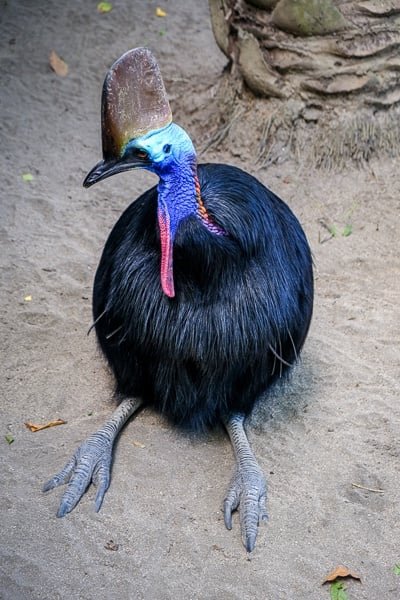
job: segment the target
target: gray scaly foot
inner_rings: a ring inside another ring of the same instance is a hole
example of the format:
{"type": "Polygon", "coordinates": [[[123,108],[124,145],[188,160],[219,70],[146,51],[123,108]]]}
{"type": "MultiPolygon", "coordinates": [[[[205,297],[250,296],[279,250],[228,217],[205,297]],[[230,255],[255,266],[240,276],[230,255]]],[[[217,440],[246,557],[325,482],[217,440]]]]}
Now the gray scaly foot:
{"type": "Polygon", "coordinates": [[[110,419],[104,424],[102,428],[90,436],[86,441],[82,443],[62,470],[58,473],[43,486],[44,493],[67,482],[67,488],[63,496],[57,513],[57,517],[62,517],[73,510],[91,483],[98,487],[95,502],[95,511],[99,511],[110,482],[113,445],[121,429],[128,419],[141,406],[141,400],[128,398],[122,401],[110,419]]]}
{"type": "Polygon", "coordinates": [[[232,512],[239,508],[241,531],[243,543],[248,552],[252,552],[255,546],[259,522],[267,519],[267,514],[265,506],[266,496],[266,481],[252,451],[243,426],[244,415],[239,414],[231,417],[225,423],[234,451],[236,460],[236,468],[224,501],[224,519],[226,527],[230,530],[232,526],[232,512]]]}

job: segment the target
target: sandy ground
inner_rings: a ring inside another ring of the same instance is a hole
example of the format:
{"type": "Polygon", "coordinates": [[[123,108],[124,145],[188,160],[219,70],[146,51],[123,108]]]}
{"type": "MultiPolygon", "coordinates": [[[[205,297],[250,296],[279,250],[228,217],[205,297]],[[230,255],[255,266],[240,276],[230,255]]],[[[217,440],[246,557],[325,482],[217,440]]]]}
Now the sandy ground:
{"type": "MultiPolygon", "coordinates": [[[[92,336],[85,335],[91,320],[91,288],[96,265],[107,234],[124,207],[155,180],[148,173],[122,174],[86,192],[80,185],[85,174],[100,157],[99,101],[102,82],[107,67],[128,48],[146,44],[155,51],[172,94],[172,107],[181,118],[174,82],[182,81],[181,90],[217,77],[225,63],[212,38],[206,2],[178,0],[164,2],[168,17],[155,18],[156,1],[114,0],[114,10],[106,16],[96,13],[96,1],[40,2],[17,0],[1,3],[1,267],[1,490],[0,598],[16,600],[59,599],[215,599],[317,600],[330,597],[320,580],[339,563],[357,570],[363,582],[348,582],[349,599],[400,599],[400,578],[392,570],[399,561],[400,457],[399,397],[400,287],[398,230],[400,181],[395,161],[376,163],[365,171],[334,174],[306,171],[288,162],[256,175],[289,203],[305,227],[316,260],[316,311],[302,360],[289,387],[258,412],[266,421],[248,432],[269,482],[269,522],[260,530],[257,547],[250,562],[241,544],[237,518],[232,532],[225,530],[220,507],[234,461],[227,439],[219,434],[200,441],[183,436],[148,410],[126,426],[116,450],[112,484],[99,515],[93,511],[94,489],[90,490],[74,512],[62,520],[55,517],[62,489],[43,495],[40,485],[64,464],[78,444],[110,415],[112,382],[92,336]],[[48,70],[48,55],[53,48],[69,63],[70,73],[64,80],[48,70]],[[34,433],[25,428],[24,421],[43,422],[56,418],[66,419],[67,425],[34,433]],[[331,240],[320,219],[338,226],[339,235],[331,240]],[[353,226],[348,238],[339,234],[348,222],[353,226]],[[111,539],[119,546],[117,552],[104,548],[111,539]],[[24,183],[22,173],[32,173],[34,180],[24,183]],[[9,446],[3,437],[9,432],[15,441],[9,446]]],[[[202,158],[232,162],[231,157],[212,153],[202,158]]],[[[235,163],[253,172],[255,168],[235,157],[235,163]]],[[[195,142],[201,142],[201,130],[194,130],[195,142]]]]}

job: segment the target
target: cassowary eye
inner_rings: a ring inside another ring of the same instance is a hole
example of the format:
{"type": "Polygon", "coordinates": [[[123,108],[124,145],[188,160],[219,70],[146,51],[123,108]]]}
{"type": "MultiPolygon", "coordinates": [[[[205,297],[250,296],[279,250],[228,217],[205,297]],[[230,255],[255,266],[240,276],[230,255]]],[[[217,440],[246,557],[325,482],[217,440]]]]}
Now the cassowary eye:
{"type": "Polygon", "coordinates": [[[139,158],[144,159],[148,158],[148,154],[146,151],[142,150],[136,149],[134,153],[133,152],[134,156],[135,156],[139,158]]]}
{"type": "Polygon", "coordinates": [[[128,146],[125,150],[123,157],[125,159],[131,160],[134,159],[139,159],[143,160],[149,158],[148,152],[145,151],[145,150],[130,146],[128,146]]]}
{"type": "Polygon", "coordinates": [[[163,151],[165,154],[169,154],[171,150],[171,146],[170,144],[166,144],[165,146],[164,144],[163,151]]]}

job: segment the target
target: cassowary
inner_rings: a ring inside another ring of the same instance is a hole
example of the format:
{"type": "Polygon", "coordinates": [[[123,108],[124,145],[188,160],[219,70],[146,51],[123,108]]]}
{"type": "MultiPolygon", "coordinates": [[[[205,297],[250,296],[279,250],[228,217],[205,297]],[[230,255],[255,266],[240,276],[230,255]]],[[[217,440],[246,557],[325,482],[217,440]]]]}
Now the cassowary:
{"type": "Polygon", "coordinates": [[[158,65],[149,50],[140,47],[124,54],[110,69],[104,82],[102,98],[102,126],[103,160],[90,171],[84,182],[85,188],[116,173],[141,167],[157,174],[160,183],[136,199],[121,216],[107,240],[94,281],[93,302],[94,325],[99,343],[114,374],[120,403],[111,418],[79,447],[67,465],[44,486],[45,491],[68,482],[57,516],[63,516],[74,508],[92,481],[98,488],[94,506],[99,510],[110,481],[113,445],[123,425],[142,405],[153,407],[183,429],[199,432],[223,424],[228,431],[237,463],[224,502],[224,524],[231,530],[233,511],[239,508],[243,543],[249,553],[254,548],[259,522],[265,518],[266,481],[250,447],[244,428],[244,418],[250,414],[256,402],[297,360],[309,327],[313,301],[312,259],[304,232],[288,206],[252,176],[235,167],[219,164],[197,164],[195,149],[187,133],[173,121],[158,65]]]}

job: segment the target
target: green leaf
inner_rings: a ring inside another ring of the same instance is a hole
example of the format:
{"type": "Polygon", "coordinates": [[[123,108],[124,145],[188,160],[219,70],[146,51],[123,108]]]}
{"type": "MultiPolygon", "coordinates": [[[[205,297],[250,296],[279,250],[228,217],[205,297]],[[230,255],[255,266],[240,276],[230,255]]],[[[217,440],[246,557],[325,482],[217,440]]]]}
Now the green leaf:
{"type": "Polygon", "coordinates": [[[394,574],[396,575],[400,575],[400,564],[396,564],[393,569],[394,574]]]}
{"type": "Polygon", "coordinates": [[[344,583],[340,581],[335,581],[331,584],[330,591],[330,596],[331,600],[349,600],[344,583]]]}
{"type": "Polygon", "coordinates": [[[103,1],[105,2],[100,2],[98,3],[97,8],[98,12],[103,13],[107,13],[111,11],[113,7],[111,3],[109,2],[107,2],[103,1]]]}
{"type": "Polygon", "coordinates": [[[328,230],[333,237],[336,237],[337,235],[337,227],[334,225],[330,225],[329,227],[328,225],[328,230]]]}
{"type": "Polygon", "coordinates": [[[6,441],[10,445],[14,442],[14,438],[11,433],[9,433],[4,436],[6,441]]]}
{"type": "Polygon", "coordinates": [[[34,176],[30,173],[25,173],[21,175],[24,182],[30,182],[34,180],[34,176]]]}
{"type": "Polygon", "coordinates": [[[347,237],[352,234],[352,225],[350,224],[346,224],[342,232],[342,236],[347,237]]]}

